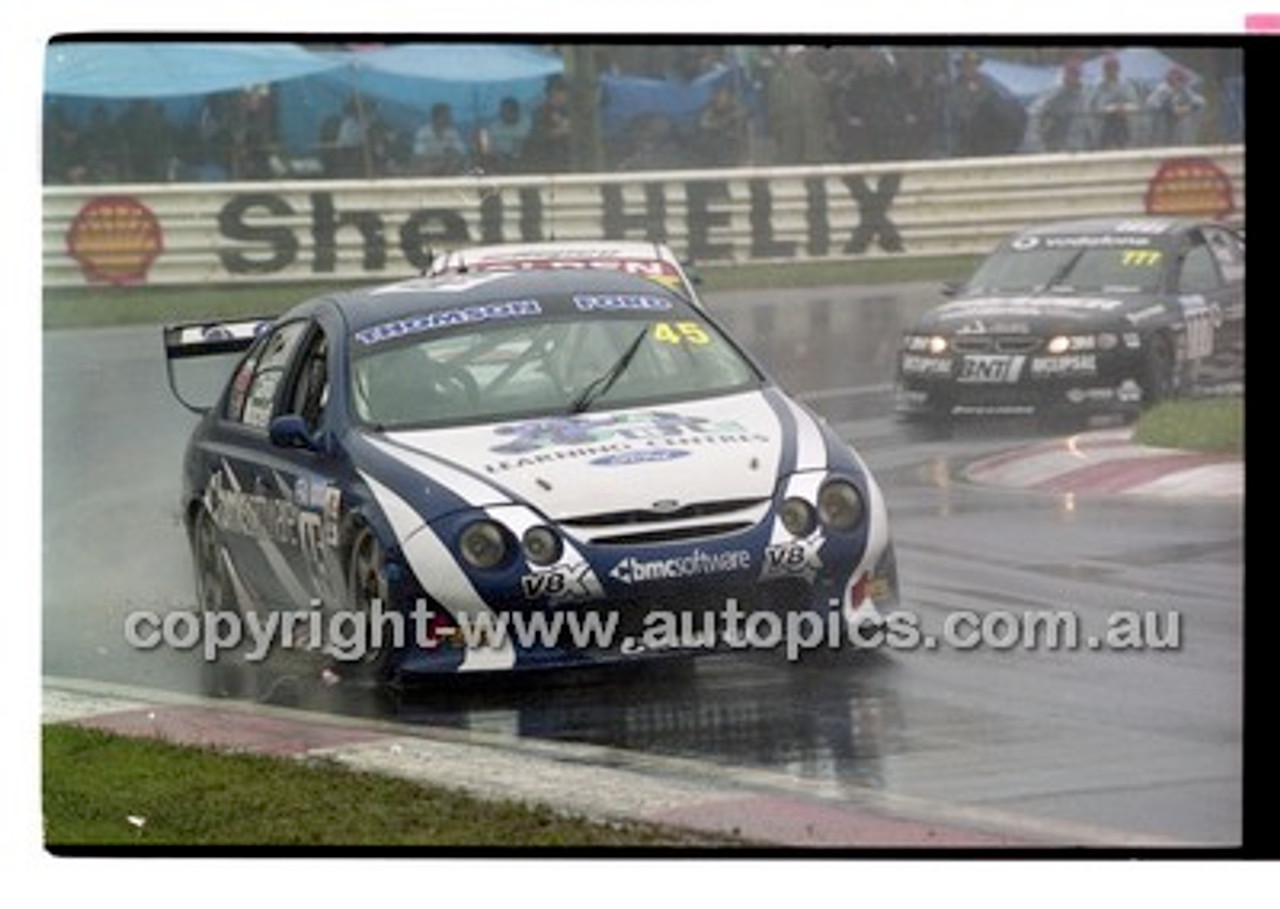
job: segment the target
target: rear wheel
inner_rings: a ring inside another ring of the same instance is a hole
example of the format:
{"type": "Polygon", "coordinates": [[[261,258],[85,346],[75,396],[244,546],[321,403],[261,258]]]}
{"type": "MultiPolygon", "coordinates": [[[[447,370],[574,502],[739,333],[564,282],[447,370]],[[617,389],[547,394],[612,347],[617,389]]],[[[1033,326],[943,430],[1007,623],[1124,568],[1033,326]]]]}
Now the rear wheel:
{"type": "MultiPolygon", "coordinates": [[[[243,629],[243,613],[227,567],[217,529],[209,513],[201,508],[192,525],[191,540],[196,577],[196,590],[198,606],[202,613],[234,614],[243,629]]],[[[254,686],[255,676],[254,667],[246,662],[237,648],[219,652],[213,660],[205,659],[201,667],[201,689],[206,695],[220,697],[236,697],[246,693],[254,686]]]]}

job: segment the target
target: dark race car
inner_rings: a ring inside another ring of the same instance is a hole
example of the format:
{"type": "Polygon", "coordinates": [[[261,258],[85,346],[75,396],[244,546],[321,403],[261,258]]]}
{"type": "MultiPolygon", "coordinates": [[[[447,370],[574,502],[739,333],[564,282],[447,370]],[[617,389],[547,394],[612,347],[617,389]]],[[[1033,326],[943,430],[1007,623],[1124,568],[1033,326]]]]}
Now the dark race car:
{"type": "Polygon", "coordinates": [[[955,417],[983,415],[1037,415],[1053,417],[1107,413],[1129,415],[1177,393],[1243,379],[1245,253],[1243,234],[1222,223],[1155,217],[1056,222],[1025,230],[1004,241],[952,295],[952,299],[929,310],[901,340],[898,364],[897,410],[902,416],[945,429],[955,417]]]}
{"type": "Polygon", "coordinates": [[[265,628],[273,613],[289,613],[294,646],[385,680],[467,671],[502,671],[616,662],[774,641],[782,629],[804,631],[806,641],[845,645],[847,628],[897,601],[897,579],[885,505],[877,482],[851,447],[771,381],[702,310],[674,289],[616,270],[494,270],[424,277],[384,287],[321,296],[269,322],[167,328],[169,361],[247,346],[218,401],[204,412],[186,451],[181,505],[195,563],[201,609],[265,628]]]}

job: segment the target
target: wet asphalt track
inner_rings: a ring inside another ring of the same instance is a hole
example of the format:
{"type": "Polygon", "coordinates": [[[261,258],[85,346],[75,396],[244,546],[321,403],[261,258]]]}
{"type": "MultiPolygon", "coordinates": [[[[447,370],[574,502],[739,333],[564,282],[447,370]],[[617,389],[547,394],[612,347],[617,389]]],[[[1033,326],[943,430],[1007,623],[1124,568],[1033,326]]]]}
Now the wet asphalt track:
{"type": "MultiPolygon", "coordinates": [[[[932,286],[735,293],[710,297],[710,305],[780,378],[854,439],[884,486],[897,543],[904,602],[933,632],[954,611],[1073,611],[1082,636],[1105,631],[1108,617],[1121,610],[1154,616],[1167,643],[1177,613],[1179,644],[1163,649],[1121,652],[1083,648],[923,648],[864,654],[856,661],[793,665],[764,653],[703,658],[691,671],[562,674],[514,683],[454,683],[399,698],[275,677],[267,687],[271,700],[349,712],[690,756],[737,767],[767,767],[815,780],[1019,813],[1045,821],[1099,826],[1187,843],[1230,845],[1241,842],[1243,723],[1243,518],[1240,506],[1121,501],[976,488],[956,479],[965,460],[1022,442],[1034,432],[1018,426],[969,430],[948,441],[915,442],[890,418],[888,393],[896,335],[916,311],[937,299],[932,286]]],[[[176,511],[180,456],[193,418],[168,397],[157,328],[46,332],[44,339],[43,669],[46,674],[186,691],[197,688],[199,661],[174,651],[136,652],[123,639],[124,616],[135,609],[191,608],[190,566],[176,511]]]]}

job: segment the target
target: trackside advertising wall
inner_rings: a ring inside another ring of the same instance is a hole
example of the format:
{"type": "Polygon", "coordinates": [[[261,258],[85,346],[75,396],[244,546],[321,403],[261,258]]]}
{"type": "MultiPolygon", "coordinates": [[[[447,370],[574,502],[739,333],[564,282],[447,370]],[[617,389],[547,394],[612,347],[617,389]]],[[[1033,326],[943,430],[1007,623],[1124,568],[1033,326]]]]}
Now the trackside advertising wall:
{"type": "Polygon", "coordinates": [[[1208,147],[876,164],[612,174],[235,183],[49,187],[44,190],[43,259],[45,286],[238,284],[259,282],[395,280],[423,270],[433,250],[482,243],[585,239],[652,239],[666,241],[682,257],[700,264],[835,261],[983,253],[1009,232],[1033,223],[1069,217],[1186,213],[1244,223],[1244,147],[1208,147]]]}

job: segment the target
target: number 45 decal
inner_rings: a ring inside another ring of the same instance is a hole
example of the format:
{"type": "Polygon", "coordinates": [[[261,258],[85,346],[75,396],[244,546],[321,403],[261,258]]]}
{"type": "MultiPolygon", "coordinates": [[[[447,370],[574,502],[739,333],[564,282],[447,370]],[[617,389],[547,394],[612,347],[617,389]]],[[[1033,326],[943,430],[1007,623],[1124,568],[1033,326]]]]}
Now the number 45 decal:
{"type": "Polygon", "coordinates": [[[700,346],[710,343],[710,337],[704,328],[696,322],[690,321],[682,321],[674,323],[660,322],[654,325],[654,338],[658,341],[671,344],[687,343],[700,346]]]}

